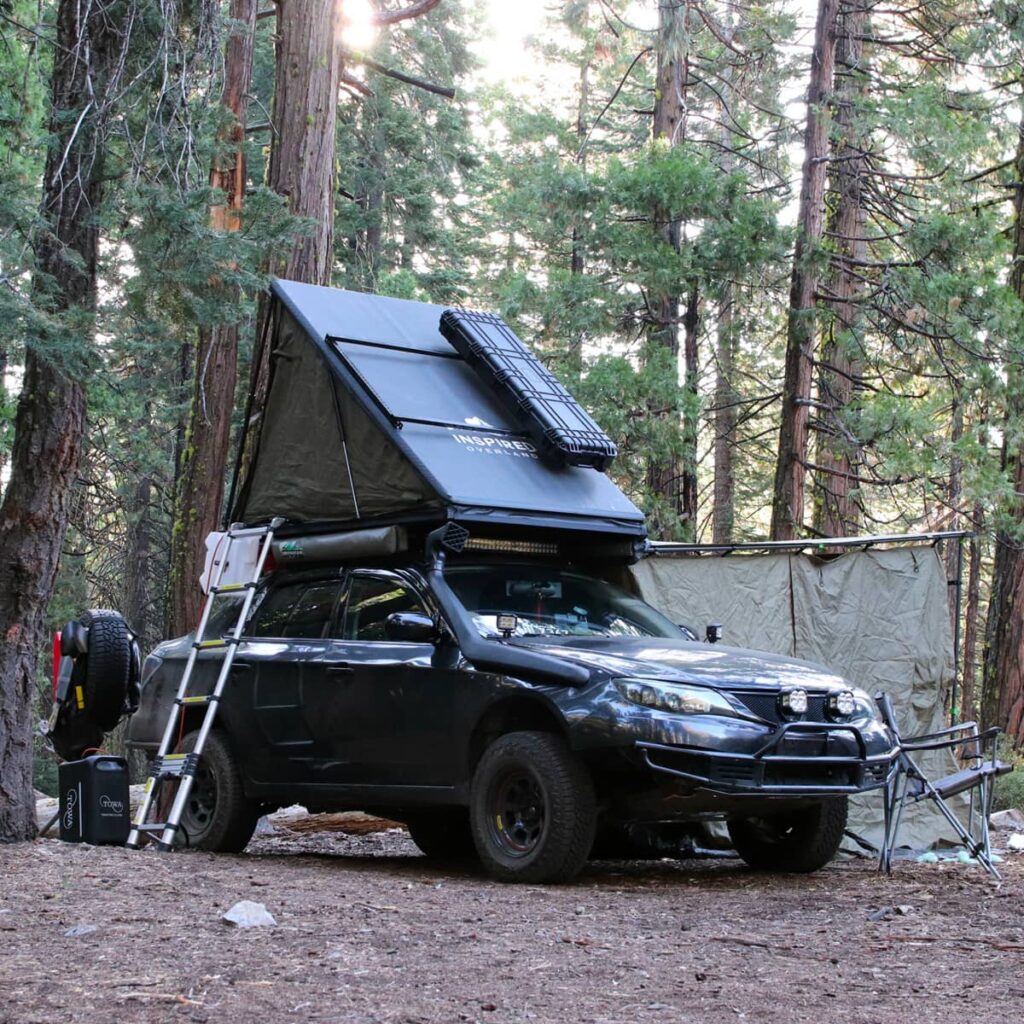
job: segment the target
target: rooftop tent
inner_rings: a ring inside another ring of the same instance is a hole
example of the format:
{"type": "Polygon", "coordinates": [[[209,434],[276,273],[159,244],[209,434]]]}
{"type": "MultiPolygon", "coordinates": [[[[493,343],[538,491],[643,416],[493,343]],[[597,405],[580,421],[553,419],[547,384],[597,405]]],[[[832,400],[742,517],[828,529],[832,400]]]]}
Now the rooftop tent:
{"type": "Polygon", "coordinates": [[[539,457],[534,442],[480,374],[445,340],[439,329],[444,307],[275,279],[272,286],[271,361],[266,401],[248,417],[246,446],[253,454],[235,477],[230,515],[233,522],[259,523],[277,515],[310,528],[356,526],[389,521],[438,522],[450,518],[466,522],[581,529],[641,539],[645,534],[643,516],[603,472],[578,466],[556,465],[539,457]]]}

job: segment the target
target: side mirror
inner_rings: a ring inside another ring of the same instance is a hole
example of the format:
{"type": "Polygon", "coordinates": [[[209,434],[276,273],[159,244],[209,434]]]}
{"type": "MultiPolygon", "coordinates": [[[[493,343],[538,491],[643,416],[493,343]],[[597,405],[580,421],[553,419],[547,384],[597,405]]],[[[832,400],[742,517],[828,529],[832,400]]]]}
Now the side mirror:
{"type": "Polygon", "coordinates": [[[439,626],[432,617],[419,612],[398,612],[388,616],[385,621],[385,633],[388,640],[418,643],[433,643],[439,638],[439,626]]]}
{"type": "Polygon", "coordinates": [[[686,640],[695,642],[699,640],[698,635],[694,629],[684,623],[677,623],[676,625],[683,634],[686,640]]]}
{"type": "Polygon", "coordinates": [[[723,628],[722,624],[709,624],[706,628],[705,641],[711,644],[719,642],[722,638],[723,634],[723,628]]]}

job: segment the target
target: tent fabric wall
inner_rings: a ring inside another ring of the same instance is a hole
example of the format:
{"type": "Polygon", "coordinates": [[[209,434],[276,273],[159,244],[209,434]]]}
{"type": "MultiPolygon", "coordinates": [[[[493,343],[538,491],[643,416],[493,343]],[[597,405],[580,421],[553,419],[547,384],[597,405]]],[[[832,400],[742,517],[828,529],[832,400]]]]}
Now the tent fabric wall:
{"type": "MultiPolygon", "coordinates": [[[[631,569],[642,597],[677,621],[689,625],[702,636],[706,623],[723,623],[725,643],[774,652],[824,664],[871,694],[880,689],[891,694],[903,733],[910,736],[943,727],[946,698],[954,677],[953,638],[947,602],[948,587],[944,567],[935,547],[915,545],[882,550],[852,551],[832,559],[786,553],[755,555],[671,555],[650,557],[631,569]]],[[[923,804],[909,812],[900,833],[900,844],[923,850],[950,832],[942,817],[923,804]]],[[[877,792],[851,802],[851,828],[877,845],[882,833],[882,798],[877,792]]],[[[949,755],[937,754],[921,765],[930,773],[945,774],[952,769],[949,755]]]]}

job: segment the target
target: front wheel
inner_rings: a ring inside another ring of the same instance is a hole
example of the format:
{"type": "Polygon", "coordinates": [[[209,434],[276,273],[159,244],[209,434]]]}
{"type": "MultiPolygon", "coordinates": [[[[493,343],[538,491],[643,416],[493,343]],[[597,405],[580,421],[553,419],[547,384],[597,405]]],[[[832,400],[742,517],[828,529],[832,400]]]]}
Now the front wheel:
{"type": "MultiPolygon", "coordinates": [[[[245,796],[239,771],[227,741],[221,732],[214,730],[209,733],[182,816],[183,843],[192,848],[223,852],[241,852],[252,837],[260,814],[259,806],[245,796]]],[[[199,732],[191,732],[185,736],[180,749],[185,752],[192,751],[199,732]]]]}
{"type": "Polygon", "coordinates": [[[770,816],[729,820],[728,831],[736,851],[747,864],[756,869],[792,873],[809,873],[819,869],[832,860],[838,850],[847,823],[848,803],[846,796],[824,800],[815,805],[770,816]]]}
{"type": "Polygon", "coordinates": [[[499,880],[510,882],[548,883],[567,881],[576,876],[586,860],[594,841],[596,821],[596,802],[590,774],[558,735],[540,732],[514,732],[500,737],[487,748],[474,773],[471,792],[470,821],[477,852],[487,872],[499,880]]]}

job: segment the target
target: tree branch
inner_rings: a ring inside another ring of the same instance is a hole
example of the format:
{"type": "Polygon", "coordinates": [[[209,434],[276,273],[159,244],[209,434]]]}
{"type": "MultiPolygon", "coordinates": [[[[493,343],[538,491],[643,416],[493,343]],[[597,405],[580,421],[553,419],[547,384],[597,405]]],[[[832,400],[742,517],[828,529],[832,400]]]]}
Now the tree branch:
{"type": "Polygon", "coordinates": [[[452,87],[437,85],[385,66],[359,52],[343,50],[342,55],[345,60],[363,65],[385,76],[449,99],[455,99],[455,89],[452,87]]]}
{"type": "Polygon", "coordinates": [[[374,17],[374,23],[378,25],[390,25],[418,17],[427,13],[435,8],[440,4],[441,0],[418,0],[407,7],[394,11],[378,11],[374,17]]]}

